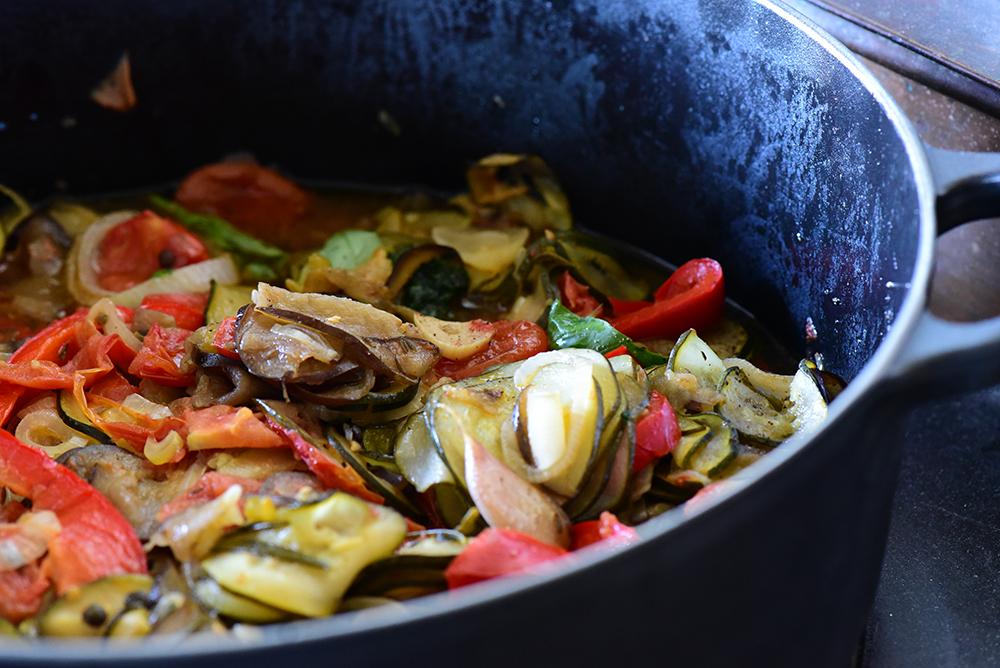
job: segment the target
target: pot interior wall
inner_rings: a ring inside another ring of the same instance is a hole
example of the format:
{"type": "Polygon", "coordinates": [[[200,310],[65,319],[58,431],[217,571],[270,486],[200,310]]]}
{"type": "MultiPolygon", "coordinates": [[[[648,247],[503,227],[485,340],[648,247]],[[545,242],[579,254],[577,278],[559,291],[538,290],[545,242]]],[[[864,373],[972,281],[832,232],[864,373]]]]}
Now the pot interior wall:
{"type": "Polygon", "coordinates": [[[464,0],[227,2],[39,2],[10,0],[0,7],[0,180],[39,198],[59,186],[81,194],[174,180],[196,165],[242,150],[299,176],[458,187],[467,161],[491,151],[538,152],[550,162],[568,189],[579,222],[674,261],[707,254],[724,261],[731,294],[759,315],[793,348],[823,351],[830,368],[852,377],[879,344],[903,297],[916,257],[917,197],[903,146],[877,102],[837,60],[770,10],[752,2],[696,1],[468,2],[464,0]],[[125,49],[131,57],[140,107],[125,115],[102,110],[88,100],[89,91],[125,49]],[[818,340],[804,340],[809,317],[818,340]]]}

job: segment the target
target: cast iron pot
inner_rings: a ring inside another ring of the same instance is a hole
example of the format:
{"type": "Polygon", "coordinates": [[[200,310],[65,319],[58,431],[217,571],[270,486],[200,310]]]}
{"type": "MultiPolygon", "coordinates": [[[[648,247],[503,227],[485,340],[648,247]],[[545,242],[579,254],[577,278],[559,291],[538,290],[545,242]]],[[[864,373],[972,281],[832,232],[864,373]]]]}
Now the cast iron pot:
{"type": "Polygon", "coordinates": [[[403,613],[387,611],[266,628],[256,640],[198,639],[130,645],[2,644],[0,657],[9,662],[216,665],[221,659],[247,665],[641,665],[644,661],[686,665],[845,666],[851,659],[876,587],[900,451],[902,411],[930,393],[970,388],[1000,379],[1000,321],[954,325],[924,312],[935,232],[997,211],[996,177],[964,178],[1000,166],[996,158],[929,152],[877,81],[842,48],[784,7],[768,0],[465,2],[460,0],[227,2],[48,2],[7,0],[0,8],[0,181],[40,197],[59,187],[81,194],[168,181],[203,163],[243,149],[298,176],[455,187],[467,162],[495,150],[542,154],[563,180],[581,223],[673,261],[709,254],[724,262],[730,292],[800,352],[822,352],[828,367],[853,380],[820,430],[782,445],[700,514],[669,513],[641,527],[642,543],[615,555],[586,555],[554,574],[495,583],[415,602],[403,613]],[[126,48],[131,56],[140,107],[126,116],[102,110],[88,102],[88,92],[126,48]]]}

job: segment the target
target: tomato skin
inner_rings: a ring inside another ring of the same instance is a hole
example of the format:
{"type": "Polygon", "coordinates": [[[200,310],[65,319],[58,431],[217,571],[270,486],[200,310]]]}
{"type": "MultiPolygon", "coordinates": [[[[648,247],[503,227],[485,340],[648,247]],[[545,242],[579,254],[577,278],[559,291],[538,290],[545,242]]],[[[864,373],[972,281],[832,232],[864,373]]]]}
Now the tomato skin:
{"type": "Polygon", "coordinates": [[[107,499],[74,473],[39,450],[23,444],[7,431],[0,430],[0,485],[7,487],[17,494],[31,499],[33,509],[53,511],[57,516],[62,528],[59,534],[49,542],[47,555],[43,561],[43,571],[55,584],[58,593],[105,576],[117,573],[145,573],[147,569],[145,553],[131,525],[107,499]]]}
{"type": "Polygon", "coordinates": [[[240,358],[235,348],[235,339],[237,324],[237,317],[228,317],[220,322],[213,335],[212,344],[218,354],[238,361],[240,358]]]}
{"type": "Polygon", "coordinates": [[[440,358],[434,369],[440,376],[444,376],[457,380],[478,375],[492,367],[525,359],[548,349],[548,338],[544,330],[534,322],[526,321],[499,321],[492,323],[494,334],[487,348],[465,360],[457,361],[440,358]]]}
{"type": "Polygon", "coordinates": [[[633,463],[633,471],[638,472],[653,461],[672,452],[681,438],[681,432],[675,412],[666,397],[654,390],[650,396],[649,404],[636,423],[636,448],[633,463]]]}
{"type": "Polygon", "coordinates": [[[562,303],[573,313],[582,317],[593,316],[599,316],[603,310],[603,306],[600,301],[591,294],[588,286],[577,281],[568,270],[561,272],[557,282],[560,291],[562,303]]]}
{"type": "Polygon", "coordinates": [[[286,440],[297,456],[319,480],[327,488],[338,489],[370,502],[381,504],[384,500],[381,496],[369,490],[358,473],[348,465],[338,463],[311,443],[305,440],[296,430],[283,427],[268,416],[266,422],[272,430],[286,440]]]}
{"type": "Polygon", "coordinates": [[[615,318],[611,322],[616,329],[627,336],[637,339],[645,339],[676,336],[690,328],[701,329],[709,327],[721,317],[725,296],[723,271],[718,262],[708,258],[691,260],[680,267],[659,287],[654,296],[656,301],[651,305],[615,318]]]}
{"type": "Polygon", "coordinates": [[[204,325],[204,313],[208,298],[208,293],[166,293],[147,295],[141,302],[140,307],[149,310],[153,310],[172,316],[177,327],[193,331],[204,325]]]}
{"type": "Polygon", "coordinates": [[[498,577],[527,572],[539,564],[563,557],[569,552],[562,548],[541,542],[531,537],[512,530],[487,528],[474,538],[450,564],[445,571],[445,577],[450,590],[498,577]]]}
{"type": "Polygon", "coordinates": [[[217,215],[238,228],[265,238],[272,238],[277,230],[285,229],[304,216],[309,208],[309,197],[303,190],[274,171],[252,163],[224,162],[205,166],[189,174],[178,188],[174,199],[189,210],[217,215]]]}
{"type": "Polygon", "coordinates": [[[100,286],[106,290],[122,291],[146,280],[160,269],[175,269],[208,259],[208,254],[205,246],[200,239],[175,222],[146,210],[108,230],[98,246],[97,275],[100,286]]]}
{"type": "Polygon", "coordinates": [[[600,515],[599,519],[575,524],[571,527],[571,550],[576,550],[599,543],[610,546],[618,546],[630,544],[638,540],[638,533],[632,528],[620,522],[614,514],[606,511],[600,515]]]}
{"type": "Polygon", "coordinates": [[[36,564],[30,564],[16,570],[0,572],[0,618],[16,624],[36,614],[41,607],[44,595],[50,586],[50,582],[40,567],[36,564]]]}
{"type": "Polygon", "coordinates": [[[177,387],[186,387],[194,382],[194,373],[184,373],[179,367],[185,352],[185,342],[192,332],[182,328],[163,328],[154,323],[144,339],[143,345],[128,369],[130,374],[151,380],[165,385],[177,387]]]}
{"type": "Polygon", "coordinates": [[[185,411],[181,416],[187,427],[187,446],[189,450],[237,448],[269,448],[282,447],[286,444],[281,437],[268,427],[248,408],[223,405],[217,405],[197,410],[185,411]]]}

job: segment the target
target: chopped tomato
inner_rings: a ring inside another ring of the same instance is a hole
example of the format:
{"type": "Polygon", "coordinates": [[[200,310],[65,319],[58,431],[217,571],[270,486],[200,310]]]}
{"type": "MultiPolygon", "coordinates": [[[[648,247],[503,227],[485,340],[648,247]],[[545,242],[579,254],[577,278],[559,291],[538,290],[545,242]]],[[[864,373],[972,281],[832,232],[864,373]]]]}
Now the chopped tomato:
{"type": "Polygon", "coordinates": [[[561,300],[564,305],[575,314],[583,317],[590,316],[599,316],[603,308],[601,302],[590,293],[590,288],[576,280],[568,270],[561,272],[558,281],[558,285],[561,295],[561,300]]]}
{"type": "Polygon", "coordinates": [[[215,214],[241,229],[266,239],[273,239],[306,214],[309,207],[309,197],[303,190],[274,171],[252,163],[240,162],[224,162],[205,166],[193,172],[182,182],[174,198],[185,207],[193,211],[215,214]]]}
{"type": "Polygon", "coordinates": [[[91,394],[98,396],[104,397],[115,402],[120,402],[130,395],[135,393],[139,390],[133,385],[120,373],[116,371],[112,371],[96,383],[91,387],[91,394]]]}
{"type": "Polygon", "coordinates": [[[240,359],[235,347],[236,323],[236,317],[228,317],[220,322],[213,335],[212,344],[218,354],[237,360],[240,359]]]}
{"type": "Polygon", "coordinates": [[[208,293],[169,293],[147,295],[141,302],[141,308],[157,311],[172,316],[177,327],[193,331],[204,324],[204,313],[208,298],[208,293]]]}
{"type": "Polygon", "coordinates": [[[49,588],[50,582],[41,568],[33,563],[16,570],[0,572],[0,619],[4,619],[12,623],[18,623],[36,614],[41,607],[44,595],[49,588]]]}
{"type": "Polygon", "coordinates": [[[605,357],[609,359],[619,356],[623,355],[628,354],[628,348],[624,345],[622,345],[609,351],[605,353],[605,357]]]}
{"type": "Polygon", "coordinates": [[[183,494],[164,505],[157,514],[157,519],[162,522],[166,518],[189,508],[217,498],[234,485],[240,485],[246,494],[255,494],[259,489],[262,483],[257,480],[210,471],[204,474],[195,485],[190,488],[183,494]]]}
{"type": "Polygon", "coordinates": [[[319,480],[322,484],[328,488],[341,490],[370,502],[381,503],[385,500],[379,495],[369,490],[358,473],[348,465],[339,463],[304,438],[296,430],[283,427],[268,416],[267,421],[268,426],[287,441],[297,456],[319,480]]]}
{"type": "Polygon", "coordinates": [[[201,240],[176,223],[149,211],[143,211],[134,217],[115,226],[106,233],[98,246],[97,275],[100,286],[107,290],[122,291],[148,279],[158,270],[178,268],[208,259],[208,252],[201,240]]]}
{"type": "Polygon", "coordinates": [[[181,415],[187,426],[187,446],[189,450],[237,448],[270,448],[285,446],[283,439],[258,418],[249,408],[218,405],[202,409],[185,412],[181,415]]]}
{"type": "Polygon", "coordinates": [[[48,361],[62,364],[69,360],[79,349],[77,342],[77,325],[87,317],[88,309],[82,308],[71,315],[53,322],[38,332],[22,344],[11,356],[9,362],[14,363],[32,360],[48,361]]]}
{"type": "Polygon", "coordinates": [[[145,573],[147,569],[145,553],[132,527],[109,500],[67,468],[59,464],[42,451],[23,444],[6,431],[0,430],[0,484],[17,494],[31,499],[33,509],[54,511],[60,522],[62,529],[48,544],[48,551],[42,566],[44,574],[54,582],[58,593],[105,576],[117,573],[145,573]]]}
{"type": "Polygon", "coordinates": [[[458,361],[441,358],[434,369],[440,376],[444,376],[457,380],[478,375],[491,367],[525,359],[548,349],[548,339],[544,330],[534,322],[526,321],[499,321],[492,323],[495,332],[486,349],[464,360],[458,361]]]}
{"type": "Polygon", "coordinates": [[[179,328],[163,328],[155,323],[144,338],[142,347],[128,369],[130,374],[149,379],[167,386],[184,387],[194,383],[194,374],[182,371],[180,367],[185,353],[185,342],[193,332],[179,328]]]}
{"type": "Polygon", "coordinates": [[[562,548],[541,542],[531,537],[512,530],[487,528],[473,539],[458,556],[454,558],[445,571],[445,577],[450,590],[498,577],[528,572],[539,564],[563,557],[569,553],[562,548]]]}
{"type": "Polygon", "coordinates": [[[672,452],[681,438],[681,432],[675,412],[666,397],[655,390],[651,392],[649,403],[636,423],[635,432],[636,446],[633,464],[633,471],[639,471],[653,461],[672,452]]]}
{"type": "Polygon", "coordinates": [[[709,327],[721,317],[725,297],[722,267],[715,260],[704,258],[689,261],[677,269],[656,291],[654,304],[613,319],[611,324],[622,333],[635,339],[646,339],[676,336],[690,328],[699,329],[709,327]]]}
{"type": "Polygon", "coordinates": [[[617,546],[630,544],[638,540],[638,533],[632,528],[620,522],[614,514],[604,511],[597,520],[577,523],[571,527],[571,550],[577,550],[598,543],[617,546]]]}

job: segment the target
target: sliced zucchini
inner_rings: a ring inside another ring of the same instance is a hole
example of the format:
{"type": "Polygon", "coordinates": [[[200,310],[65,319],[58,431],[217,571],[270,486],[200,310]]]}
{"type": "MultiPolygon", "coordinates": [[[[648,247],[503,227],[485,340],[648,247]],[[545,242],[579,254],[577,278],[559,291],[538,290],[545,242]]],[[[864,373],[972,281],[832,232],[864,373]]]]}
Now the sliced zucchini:
{"type": "Polygon", "coordinates": [[[111,437],[93,425],[87,417],[71,391],[64,390],[59,393],[57,404],[57,410],[60,417],[67,426],[103,444],[113,444],[111,437]]]}
{"type": "Polygon", "coordinates": [[[448,529],[430,529],[407,534],[406,540],[397,551],[397,555],[408,555],[434,557],[453,557],[462,552],[468,543],[468,537],[456,530],[448,529]]]}
{"type": "Polygon", "coordinates": [[[714,476],[724,469],[729,462],[736,456],[736,439],[732,428],[720,415],[705,413],[691,418],[709,427],[711,436],[692,455],[687,462],[690,469],[709,477],[714,476]]]}
{"type": "Polygon", "coordinates": [[[328,426],[326,430],[327,443],[336,450],[347,463],[364,479],[366,486],[383,497],[388,504],[410,517],[423,517],[423,512],[406,497],[405,493],[371,471],[360,456],[352,447],[352,443],[332,426],[328,426]]]}
{"type": "Polygon", "coordinates": [[[713,388],[717,386],[726,370],[726,367],[719,356],[700,338],[694,330],[690,329],[681,335],[670,354],[667,366],[671,371],[693,374],[698,380],[701,385],[713,388]]]}
{"type": "Polygon", "coordinates": [[[192,592],[201,604],[234,621],[259,624],[277,622],[289,617],[288,613],[278,609],[226,590],[210,577],[205,577],[195,582],[192,592]]]}
{"type": "Polygon", "coordinates": [[[710,427],[694,420],[681,416],[678,420],[681,430],[681,438],[672,452],[673,461],[678,468],[687,469],[694,454],[706,444],[711,435],[710,427]]]}
{"type": "Polygon", "coordinates": [[[404,599],[444,590],[448,587],[444,577],[444,571],[453,559],[453,555],[430,556],[420,555],[396,555],[371,564],[360,573],[348,592],[348,596],[383,596],[396,599],[404,599]]]}
{"type": "Polygon", "coordinates": [[[435,447],[434,442],[422,411],[409,417],[397,437],[394,455],[396,464],[402,474],[420,494],[435,485],[446,483],[454,484],[455,480],[448,467],[435,447]]]}
{"type": "Polygon", "coordinates": [[[95,636],[105,635],[126,609],[126,603],[130,596],[140,595],[144,597],[152,589],[153,581],[148,575],[132,574],[123,574],[106,577],[70,590],[54,601],[38,618],[38,629],[41,635],[66,637],[95,636]]]}
{"type": "Polygon", "coordinates": [[[205,323],[210,327],[214,327],[227,318],[236,316],[240,308],[252,302],[251,294],[254,288],[250,286],[236,285],[222,285],[213,280],[211,284],[209,297],[205,311],[205,323]]]}
{"type": "Polygon", "coordinates": [[[826,418],[828,407],[822,387],[822,380],[815,372],[815,365],[806,360],[800,362],[799,369],[791,381],[789,392],[789,406],[788,411],[792,418],[792,424],[796,431],[808,431],[818,426],[826,418]]]}
{"type": "Polygon", "coordinates": [[[464,440],[463,427],[494,456],[501,460],[501,426],[512,414],[517,396],[514,384],[510,378],[496,378],[470,383],[462,381],[438,387],[428,398],[425,413],[435,448],[456,479],[464,486],[464,440]]]}
{"type": "Polygon", "coordinates": [[[471,525],[476,526],[480,525],[478,512],[468,495],[457,484],[442,483],[433,486],[434,500],[435,506],[442,521],[446,526],[453,527],[465,534],[462,528],[470,520],[469,515],[475,510],[475,518],[472,518],[471,525]]]}
{"type": "Polygon", "coordinates": [[[719,385],[719,391],[724,400],[719,407],[719,413],[740,432],[755,439],[769,443],[777,444],[791,436],[794,431],[790,416],[775,409],[767,398],[753,388],[745,372],[738,367],[729,367],[719,385]]]}
{"type": "Polygon", "coordinates": [[[788,399],[792,376],[773,373],[762,371],[745,359],[731,357],[723,360],[724,365],[728,368],[737,367],[743,372],[753,389],[767,398],[775,408],[782,408],[788,399]]]}
{"type": "Polygon", "coordinates": [[[124,638],[129,637],[140,637],[148,635],[152,630],[149,611],[143,607],[134,607],[123,610],[109,625],[106,635],[110,637],[124,638]]]}
{"type": "Polygon", "coordinates": [[[320,568],[241,550],[214,554],[203,561],[204,571],[224,588],[234,593],[286,612],[309,617],[322,617],[333,613],[355,576],[367,565],[390,555],[406,536],[406,524],[402,516],[389,508],[369,504],[348,494],[338,492],[321,501],[296,508],[281,508],[276,510],[276,520],[286,525],[259,533],[261,539],[322,561],[326,567],[320,568]]]}
{"type": "Polygon", "coordinates": [[[676,505],[684,502],[692,497],[702,488],[710,483],[711,479],[696,471],[686,470],[663,472],[657,470],[653,480],[649,495],[655,499],[676,505]]]}

